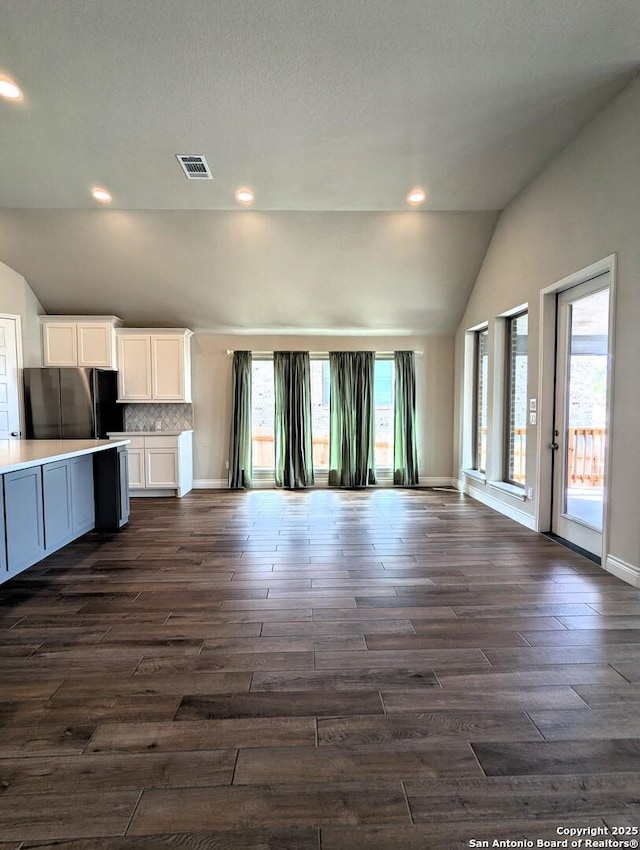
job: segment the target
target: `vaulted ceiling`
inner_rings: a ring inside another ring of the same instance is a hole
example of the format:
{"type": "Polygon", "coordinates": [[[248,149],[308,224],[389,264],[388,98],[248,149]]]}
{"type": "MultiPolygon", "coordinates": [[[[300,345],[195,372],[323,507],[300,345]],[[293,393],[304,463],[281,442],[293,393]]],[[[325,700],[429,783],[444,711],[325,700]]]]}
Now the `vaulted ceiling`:
{"type": "Polygon", "coordinates": [[[370,306],[360,306],[362,326],[430,330],[454,328],[491,234],[496,215],[548,161],[636,74],[639,66],[640,3],[629,0],[271,0],[0,0],[0,74],[14,78],[26,92],[22,103],[0,102],[0,257],[26,276],[48,311],[86,308],[162,322],[180,316],[210,328],[346,328],[354,326],[350,301],[343,317],[335,303],[329,308],[321,288],[335,264],[341,293],[372,280],[370,306]],[[381,232],[384,245],[392,232],[410,247],[406,279],[369,249],[381,232]],[[174,156],[179,153],[205,154],[215,180],[187,181],[174,156]],[[317,213],[317,232],[327,250],[325,259],[301,218],[302,242],[279,234],[295,213],[317,213]],[[278,262],[243,257],[264,247],[255,234],[275,227],[278,262]],[[213,214],[239,209],[233,194],[239,186],[250,186],[257,196],[251,213],[213,214]],[[109,211],[97,211],[89,188],[104,184],[114,196],[109,211]],[[407,212],[406,193],[418,185],[428,194],[421,212],[407,212]],[[237,215],[258,217],[280,214],[269,227],[232,224],[237,215]],[[297,316],[281,316],[272,304],[301,301],[297,316]],[[449,291],[451,308],[428,318],[449,291]],[[399,216],[423,218],[423,224],[398,225],[399,216]],[[231,248],[224,239],[229,230],[244,242],[231,248]],[[256,300],[234,297],[255,285],[256,300]],[[355,261],[340,235],[354,239],[355,261]],[[412,325],[407,306],[415,303],[412,325]]]}

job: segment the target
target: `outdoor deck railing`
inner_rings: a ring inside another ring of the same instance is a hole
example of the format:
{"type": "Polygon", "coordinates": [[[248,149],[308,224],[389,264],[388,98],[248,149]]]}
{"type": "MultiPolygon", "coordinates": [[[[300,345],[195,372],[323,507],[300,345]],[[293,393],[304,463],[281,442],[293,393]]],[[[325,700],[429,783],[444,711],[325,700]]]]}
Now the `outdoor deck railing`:
{"type": "MultiPolygon", "coordinates": [[[[260,432],[255,431],[252,438],[253,448],[253,462],[255,467],[262,468],[272,468],[274,464],[274,440],[273,433],[264,431],[260,432]]],[[[313,438],[312,444],[313,462],[314,468],[320,469],[329,467],[329,435],[322,435],[313,438]]],[[[382,458],[388,458],[391,463],[390,454],[391,448],[389,440],[385,438],[378,438],[375,444],[378,466],[382,458]]]]}
{"type": "MultiPolygon", "coordinates": [[[[568,469],[568,487],[598,487],[603,485],[605,451],[606,445],[606,428],[569,428],[567,457],[568,469]]],[[[274,463],[274,442],[273,433],[253,433],[253,458],[255,467],[272,467],[274,463]]],[[[514,471],[513,480],[524,485],[526,470],[526,428],[522,427],[513,430],[513,465],[514,471]]],[[[329,438],[324,435],[313,439],[313,462],[315,468],[329,468],[329,438]]],[[[377,439],[376,444],[376,453],[389,452],[390,447],[388,439],[377,439]]]]}
{"type": "MultiPolygon", "coordinates": [[[[604,479],[604,466],[606,442],[606,428],[574,427],[568,429],[567,442],[567,483],[569,487],[601,487],[604,479]]],[[[513,429],[513,457],[514,473],[513,480],[519,483],[525,483],[526,449],[526,428],[522,427],[513,429]]]]}

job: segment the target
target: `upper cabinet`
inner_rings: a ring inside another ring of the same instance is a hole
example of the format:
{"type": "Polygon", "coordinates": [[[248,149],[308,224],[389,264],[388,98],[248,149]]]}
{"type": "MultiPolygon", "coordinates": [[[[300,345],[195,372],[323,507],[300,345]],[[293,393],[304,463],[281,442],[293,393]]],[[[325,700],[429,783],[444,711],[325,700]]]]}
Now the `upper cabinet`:
{"type": "Polygon", "coordinates": [[[122,328],[117,330],[118,384],[118,400],[122,402],[191,402],[191,343],[192,331],[185,329],[140,329],[122,328]]]}
{"type": "Polygon", "coordinates": [[[122,325],[122,320],[114,316],[41,316],[43,335],[43,365],[50,367],[83,367],[115,370],[117,366],[115,329],[122,325]]]}

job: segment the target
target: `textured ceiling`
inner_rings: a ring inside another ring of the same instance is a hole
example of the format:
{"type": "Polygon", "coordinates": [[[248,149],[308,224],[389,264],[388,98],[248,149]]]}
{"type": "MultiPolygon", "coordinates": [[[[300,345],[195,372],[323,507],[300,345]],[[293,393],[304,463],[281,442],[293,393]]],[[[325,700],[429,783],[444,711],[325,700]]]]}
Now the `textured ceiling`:
{"type": "Polygon", "coordinates": [[[428,210],[499,210],[633,74],[639,62],[640,4],[637,0],[173,0],[0,0],[0,72],[13,76],[26,91],[24,104],[0,103],[0,205],[9,208],[78,208],[96,206],[87,190],[95,183],[107,185],[118,209],[234,209],[233,191],[243,184],[255,188],[257,210],[404,210],[406,191],[419,184],[428,191],[428,210]],[[174,157],[175,153],[205,153],[216,179],[210,182],[186,181],[174,157]]]}
{"type": "Polygon", "coordinates": [[[636,0],[0,0],[0,73],[14,77],[26,92],[23,103],[0,103],[0,258],[25,276],[48,313],[115,313],[131,325],[173,325],[232,332],[452,333],[458,323],[494,229],[498,213],[546,163],[628,82],[640,66],[640,2],[636,0]],[[205,154],[215,177],[214,181],[186,181],[174,154],[205,154]],[[242,185],[256,191],[254,210],[238,212],[232,195],[242,185]],[[419,184],[428,198],[421,212],[407,212],[405,194],[419,184]],[[88,191],[98,183],[113,192],[111,209],[98,208],[88,191]]]}

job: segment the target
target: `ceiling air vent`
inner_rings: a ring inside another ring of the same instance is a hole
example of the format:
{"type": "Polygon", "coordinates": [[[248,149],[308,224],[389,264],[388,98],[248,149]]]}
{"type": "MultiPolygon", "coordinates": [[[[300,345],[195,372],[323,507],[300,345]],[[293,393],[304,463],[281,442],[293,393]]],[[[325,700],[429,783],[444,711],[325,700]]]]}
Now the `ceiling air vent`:
{"type": "Polygon", "coordinates": [[[176,155],[185,174],[188,179],[214,179],[204,156],[202,155],[176,155]]]}

